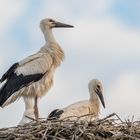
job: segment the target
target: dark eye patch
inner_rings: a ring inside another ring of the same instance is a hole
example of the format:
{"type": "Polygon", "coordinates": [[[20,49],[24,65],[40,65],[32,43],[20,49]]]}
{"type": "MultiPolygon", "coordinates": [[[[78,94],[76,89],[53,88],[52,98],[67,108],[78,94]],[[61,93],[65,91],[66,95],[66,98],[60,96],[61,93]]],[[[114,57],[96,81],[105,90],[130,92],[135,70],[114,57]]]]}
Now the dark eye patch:
{"type": "Polygon", "coordinates": [[[100,85],[97,85],[97,88],[100,89],[100,85]]]}
{"type": "Polygon", "coordinates": [[[51,19],[48,21],[53,22],[55,21],[51,19]]]}
{"type": "Polygon", "coordinates": [[[95,89],[95,91],[97,94],[100,90],[100,85],[97,85],[95,89]]]}

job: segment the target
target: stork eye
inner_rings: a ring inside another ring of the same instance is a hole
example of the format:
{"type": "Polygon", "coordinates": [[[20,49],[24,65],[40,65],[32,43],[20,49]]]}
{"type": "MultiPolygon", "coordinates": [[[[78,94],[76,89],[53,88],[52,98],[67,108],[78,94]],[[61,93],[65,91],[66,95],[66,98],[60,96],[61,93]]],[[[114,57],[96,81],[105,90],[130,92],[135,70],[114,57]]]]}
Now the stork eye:
{"type": "Polygon", "coordinates": [[[49,22],[54,22],[54,20],[50,19],[49,22]]]}
{"type": "Polygon", "coordinates": [[[100,85],[97,85],[97,88],[100,89],[100,85]]]}

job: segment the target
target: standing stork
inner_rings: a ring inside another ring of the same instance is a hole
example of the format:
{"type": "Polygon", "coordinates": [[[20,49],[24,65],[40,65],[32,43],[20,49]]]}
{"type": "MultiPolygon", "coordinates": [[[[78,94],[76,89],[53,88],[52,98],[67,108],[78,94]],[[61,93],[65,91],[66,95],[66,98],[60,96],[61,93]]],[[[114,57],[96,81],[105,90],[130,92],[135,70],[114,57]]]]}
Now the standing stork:
{"type": "Polygon", "coordinates": [[[26,115],[30,117],[32,117],[38,119],[38,112],[37,101],[38,97],[40,97],[46,94],[47,92],[51,87],[53,83],[53,75],[55,71],[55,70],[61,63],[64,57],[64,53],[62,49],[56,41],[52,33],[52,28],[63,27],[73,27],[72,25],[64,24],[48,18],[49,19],[43,19],[40,23],[40,28],[44,35],[46,43],[45,44],[38,52],[17,63],[13,64],[9,69],[2,77],[0,80],[0,83],[5,82],[1,88],[0,91],[0,107],[4,107],[13,102],[18,98],[22,96],[24,98],[25,106],[25,112],[22,120],[19,124],[23,124],[27,122],[27,120],[29,121],[26,117],[26,115]]]}
{"type": "Polygon", "coordinates": [[[98,118],[100,111],[100,105],[99,98],[101,102],[104,108],[105,108],[105,105],[103,96],[102,92],[103,88],[101,83],[98,79],[94,79],[90,81],[88,85],[90,96],[89,100],[80,101],[72,104],[62,109],[56,109],[49,114],[47,119],[50,120],[58,120],[56,119],[62,120],[60,119],[69,120],[74,120],[78,118],[76,117],[82,117],[79,119],[83,120],[94,119],[98,118]]]}

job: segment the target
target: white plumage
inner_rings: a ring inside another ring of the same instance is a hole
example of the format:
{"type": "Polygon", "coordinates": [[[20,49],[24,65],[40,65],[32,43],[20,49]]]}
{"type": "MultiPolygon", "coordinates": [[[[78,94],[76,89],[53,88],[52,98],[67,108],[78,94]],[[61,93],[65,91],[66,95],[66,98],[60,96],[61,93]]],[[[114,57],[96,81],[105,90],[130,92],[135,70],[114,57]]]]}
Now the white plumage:
{"type": "Polygon", "coordinates": [[[80,120],[85,120],[94,119],[98,117],[100,112],[100,105],[99,100],[100,98],[104,108],[105,106],[104,99],[102,93],[102,85],[100,81],[96,79],[94,79],[90,81],[88,86],[89,88],[90,97],[89,100],[80,101],[72,104],[62,109],[57,109],[51,112],[48,117],[48,120],[54,119],[67,120],[74,120],[80,117],[81,117],[80,120]],[[99,97],[99,99],[98,98],[99,97]]]}
{"type": "MultiPolygon", "coordinates": [[[[38,117],[37,98],[42,96],[46,94],[47,92],[51,87],[53,83],[53,75],[55,71],[55,70],[61,63],[64,57],[64,52],[56,41],[52,33],[52,28],[57,27],[73,27],[73,26],[54,21],[55,20],[49,19],[43,19],[40,23],[40,27],[44,35],[46,42],[44,46],[35,54],[30,56],[23,60],[11,66],[9,70],[3,75],[0,81],[1,82],[7,81],[6,82],[1,88],[0,91],[0,107],[4,107],[13,102],[18,98],[22,96],[23,98],[24,96],[25,108],[25,112],[24,114],[30,114],[29,117],[32,117],[38,119],[38,117]]],[[[27,122],[27,117],[25,120],[25,115],[24,115],[22,120],[21,123],[22,124],[27,122]]]]}

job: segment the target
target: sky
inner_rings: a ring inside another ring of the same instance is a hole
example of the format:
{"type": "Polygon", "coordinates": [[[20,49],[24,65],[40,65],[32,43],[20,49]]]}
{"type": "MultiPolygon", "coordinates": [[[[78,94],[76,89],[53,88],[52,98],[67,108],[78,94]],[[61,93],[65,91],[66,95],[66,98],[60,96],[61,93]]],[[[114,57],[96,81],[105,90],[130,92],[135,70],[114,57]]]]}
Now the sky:
{"type": "MultiPolygon", "coordinates": [[[[105,117],[107,115],[115,112],[123,119],[132,118],[133,114],[136,119],[140,119],[140,66],[139,64],[140,56],[140,0],[79,0],[72,0],[44,0],[40,1],[34,0],[1,0],[0,5],[0,78],[6,70],[13,64],[36,52],[44,45],[45,41],[39,26],[40,20],[48,17],[58,21],[73,25],[75,26],[75,28],[67,29],[54,29],[53,32],[56,39],[63,49],[65,53],[65,59],[56,71],[54,75],[54,82],[53,86],[46,96],[41,98],[39,102],[39,108],[40,112],[44,118],[55,108],[62,108],[70,104],[80,100],[85,100],[89,98],[88,87],[88,83],[91,79],[96,78],[102,81],[103,85],[103,93],[105,100],[106,106],[105,110],[101,105],[101,117],[105,117]]],[[[22,98],[14,103],[0,110],[0,128],[14,126],[20,121],[24,112],[24,104],[22,98]]]]}

